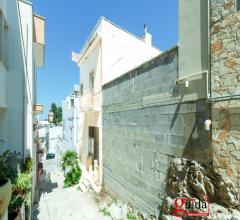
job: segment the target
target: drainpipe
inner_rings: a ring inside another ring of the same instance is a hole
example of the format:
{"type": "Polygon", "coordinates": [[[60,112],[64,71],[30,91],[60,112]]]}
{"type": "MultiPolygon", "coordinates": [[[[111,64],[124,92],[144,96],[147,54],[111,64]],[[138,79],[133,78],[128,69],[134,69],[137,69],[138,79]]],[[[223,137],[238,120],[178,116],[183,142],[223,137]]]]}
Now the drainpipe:
{"type": "MultiPolygon", "coordinates": [[[[102,123],[102,108],[103,92],[102,88],[103,79],[102,81],[103,75],[103,41],[101,38],[101,104],[100,102],[101,110],[101,125],[100,123],[101,128],[101,144],[99,139],[99,144],[97,145],[101,146],[101,149],[99,149],[99,169],[100,167],[99,172],[100,170],[99,174],[100,178],[99,177],[100,185],[101,187],[103,183],[103,152],[102,135],[103,132],[102,131],[103,130],[102,123]]],[[[99,136],[98,139],[100,136],[99,134],[99,136]]],[[[99,130],[100,132],[100,129],[99,130]]]]}
{"type": "Polygon", "coordinates": [[[208,99],[208,102],[215,102],[224,101],[239,100],[240,98],[240,94],[235,94],[233,95],[229,95],[217,97],[215,97],[208,99]]]}
{"type": "MultiPolygon", "coordinates": [[[[23,99],[23,127],[24,135],[23,133],[24,138],[23,143],[23,159],[25,159],[25,148],[27,145],[27,112],[27,92],[29,89],[29,94],[31,106],[33,106],[33,99],[30,86],[30,81],[29,79],[28,68],[27,51],[25,51],[25,47],[24,42],[22,24],[20,12],[19,1],[16,1],[17,8],[19,21],[19,27],[21,43],[23,60],[24,69],[24,73],[23,88],[24,88],[23,99]],[[25,81],[25,80],[28,82],[27,84],[25,81]]],[[[27,28],[27,38],[28,38],[28,26],[27,28]]],[[[32,148],[32,152],[34,150],[33,146],[32,148]]],[[[28,39],[27,39],[27,43],[28,43],[28,39]]],[[[27,44],[26,46],[28,46],[27,44]]],[[[33,155],[33,152],[32,153],[33,155]]]]}
{"type": "Polygon", "coordinates": [[[208,54],[209,57],[208,62],[209,73],[208,76],[208,98],[211,98],[211,0],[208,0],[208,51],[209,49],[208,54]]]}
{"type": "MultiPolygon", "coordinates": [[[[22,128],[23,134],[23,139],[22,154],[22,158],[24,162],[25,154],[25,146],[26,142],[25,133],[26,135],[25,126],[25,102],[26,98],[25,93],[25,81],[23,78],[23,121],[22,119],[23,126],[23,130],[22,128]]],[[[21,19],[19,6],[19,2],[17,0],[16,4],[18,13],[19,23],[20,38],[21,40],[22,54],[23,58],[24,72],[25,72],[27,67],[26,68],[25,60],[25,56],[24,45],[22,33],[21,19]]],[[[25,73],[23,74],[25,75],[25,73]]]]}

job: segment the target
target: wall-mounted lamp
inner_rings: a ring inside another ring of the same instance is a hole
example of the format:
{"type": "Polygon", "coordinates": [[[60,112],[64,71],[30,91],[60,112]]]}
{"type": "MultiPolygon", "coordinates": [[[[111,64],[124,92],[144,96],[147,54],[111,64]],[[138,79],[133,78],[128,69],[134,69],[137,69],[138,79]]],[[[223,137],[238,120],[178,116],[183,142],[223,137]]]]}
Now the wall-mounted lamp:
{"type": "Polygon", "coordinates": [[[208,120],[205,120],[205,124],[204,129],[207,131],[209,131],[211,126],[212,122],[210,119],[206,119],[208,120]]]}
{"type": "Polygon", "coordinates": [[[184,83],[185,88],[188,88],[190,83],[190,81],[189,80],[185,80],[185,81],[181,79],[180,79],[176,81],[176,85],[181,85],[182,84],[183,85],[184,83]]]}

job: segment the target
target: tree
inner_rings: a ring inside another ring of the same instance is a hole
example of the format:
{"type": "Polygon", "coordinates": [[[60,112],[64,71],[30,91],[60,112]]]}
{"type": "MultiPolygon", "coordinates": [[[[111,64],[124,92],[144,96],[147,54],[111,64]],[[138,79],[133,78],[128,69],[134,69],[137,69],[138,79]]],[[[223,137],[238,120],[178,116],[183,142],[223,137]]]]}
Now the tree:
{"type": "Polygon", "coordinates": [[[53,118],[53,124],[54,124],[56,125],[62,121],[62,108],[57,106],[55,103],[52,103],[51,106],[51,113],[52,111],[54,115],[53,118]]]}
{"type": "Polygon", "coordinates": [[[58,117],[60,123],[62,120],[62,107],[58,107],[58,117]]]}

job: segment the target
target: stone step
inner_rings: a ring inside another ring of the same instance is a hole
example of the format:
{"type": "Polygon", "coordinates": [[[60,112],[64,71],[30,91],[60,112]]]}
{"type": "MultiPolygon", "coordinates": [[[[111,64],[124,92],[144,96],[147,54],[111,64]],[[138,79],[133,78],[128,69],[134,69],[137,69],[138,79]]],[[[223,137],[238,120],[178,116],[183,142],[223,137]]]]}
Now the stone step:
{"type": "Polygon", "coordinates": [[[90,186],[90,185],[89,181],[85,178],[81,181],[88,189],[90,186]]]}
{"type": "Polygon", "coordinates": [[[92,190],[93,188],[94,192],[99,193],[101,190],[101,185],[100,184],[98,185],[93,184],[92,186],[92,190]]]}
{"type": "Polygon", "coordinates": [[[100,186],[100,181],[95,181],[95,185],[98,186],[100,186]]]}
{"type": "Polygon", "coordinates": [[[80,182],[79,185],[80,190],[83,192],[87,192],[87,187],[82,183],[84,182],[80,182]]]}

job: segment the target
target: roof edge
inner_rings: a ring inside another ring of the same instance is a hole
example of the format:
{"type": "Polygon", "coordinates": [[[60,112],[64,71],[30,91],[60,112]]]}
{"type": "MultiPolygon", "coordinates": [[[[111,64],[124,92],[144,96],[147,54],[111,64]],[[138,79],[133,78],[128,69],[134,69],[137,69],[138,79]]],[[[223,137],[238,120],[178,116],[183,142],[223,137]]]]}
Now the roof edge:
{"type": "MultiPolygon", "coordinates": [[[[120,29],[130,35],[134,37],[144,43],[146,42],[142,39],[144,38],[139,37],[123,28],[120,26],[109,20],[103,16],[101,16],[91,32],[89,36],[85,42],[79,53],[80,57],[82,55],[84,51],[87,47],[87,46],[97,32],[96,31],[98,27],[103,20],[120,29]]],[[[159,51],[159,52],[163,52],[160,49],[152,45],[151,46],[151,47],[159,51]]]]}
{"type": "Polygon", "coordinates": [[[120,77],[115,78],[112,80],[108,82],[101,86],[104,88],[105,87],[124,76],[131,73],[131,72],[136,71],[141,68],[147,64],[152,61],[154,61],[154,60],[166,55],[166,54],[179,48],[179,47],[180,46],[176,45],[172,47],[163,52],[156,56],[148,60],[133,68],[119,76],[120,77]]]}

